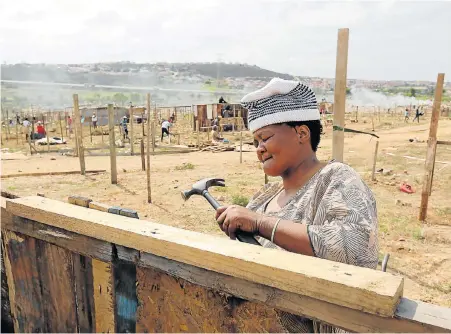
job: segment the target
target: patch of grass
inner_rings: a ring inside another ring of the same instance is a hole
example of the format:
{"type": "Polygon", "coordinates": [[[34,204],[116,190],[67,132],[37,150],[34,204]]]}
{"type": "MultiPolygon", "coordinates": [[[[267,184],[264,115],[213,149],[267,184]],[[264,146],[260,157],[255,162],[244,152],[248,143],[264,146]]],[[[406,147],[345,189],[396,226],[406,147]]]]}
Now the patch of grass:
{"type": "Polygon", "coordinates": [[[412,237],[416,240],[423,240],[424,238],[423,232],[421,228],[415,228],[412,232],[412,237]]]}
{"type": "Polygon", "coordinates": [[[240,195],[233,195],[232,198],[232,203],[235,205],[243,206],[244,207],[248,204],[249,200],[247,197],[240,195]]]}
{"type": "Polygon", "coordinates": [[[228,192],[228,187],[224,186],[226,187],[215,187],[214,189],[218,192],[224,193],[228,192]]]}
{"type": "Polygon", "coordinates": [[[176,170],[193,170],[195,167],[196,166],[191,163],[184,163],[180,166],[176,166],[175,169],[176,170]]]}
{"type": "Polygon", "coordinates": [[[443,208],[438,208],[436,209],[437,213],[437,215],[442,216],[444,216],[451,215],[451,209],[450,207],[447,207],[443,208]]]}
{"type": "Polygon", "coordinates": [[[17,187],[13,186],[8,186],[7,189],[11,191],[13,191],[17,189],[17,187]]]}

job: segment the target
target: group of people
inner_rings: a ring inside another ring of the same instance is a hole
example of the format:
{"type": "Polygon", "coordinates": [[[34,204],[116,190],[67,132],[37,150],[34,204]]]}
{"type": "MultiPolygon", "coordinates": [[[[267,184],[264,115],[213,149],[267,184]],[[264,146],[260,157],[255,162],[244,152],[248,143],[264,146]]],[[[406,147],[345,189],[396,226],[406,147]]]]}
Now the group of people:
{"type": "MultiPolygon", "coordinates": [[[[416,109],[414,105],[413,108],[414,110],[415,108],[415,116],[412,122],[414,122],[416,119],[419,124],[420,116],[424,115],[424,112],[422,111],[423,107],[422,106],[420,111],[420,106],[417,106],[416,109]]],[[[404,114],[405,118],[404,120],[406,124],[407,123],[409,119],[410,112],[408,107],[406,107],[404,114]]]]}

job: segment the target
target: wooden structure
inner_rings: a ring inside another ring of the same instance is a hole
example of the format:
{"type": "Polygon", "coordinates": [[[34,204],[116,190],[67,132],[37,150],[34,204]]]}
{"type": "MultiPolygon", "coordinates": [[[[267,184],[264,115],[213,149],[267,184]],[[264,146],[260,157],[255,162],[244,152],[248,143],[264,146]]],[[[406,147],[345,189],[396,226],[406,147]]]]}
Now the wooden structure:
{"type": "Polygon", "coordinates": [[[107,206],[84,198],[76,198],[69,201],[79,206],[36,196],[1,200],[2,248],[11,318],[15,332],[280,332],[284,331],[277,318],[275,309],[316,319],[350,331],[369,332],[451,332],[451,310],[402,298],[403,279],[385,272],[352,266],[297,254],[240,243],[223,237],[210,236],[138,219],[130,210],[107,206]]]}
{"type": "Polygon", "coordinates": [[[206,127],[211,126],[212,121],[219,116],[221,119],[221,126],[229,124],[233,126],[237,130],[241,130],[248,126],[247,125],[248,111],[239,104],[227,104],[230,106],[230,110],[222,112],[222,111],[226,104],[217,104],[210,104],[194,105],[192,109],[194,114],[193,121],[193,129],[196,130],[197,121],[200,121],[200,127],[206,127]]]}
{"type": "MultiPolygon", "coordinates": [[[[420,222],[426,220],[429,197],[431,195],[436,153],[438,141],[437,141],[438,119],[439,121],[441,103],[443,91],[444,79],[444,73],[439,73],[437,79],[436,87],[431,119],[430,128],[427,146],[427,150],[423,183],[419,217],[420,222]]],[[[446,141],[441,143],[446,145],[446,141]]]]}

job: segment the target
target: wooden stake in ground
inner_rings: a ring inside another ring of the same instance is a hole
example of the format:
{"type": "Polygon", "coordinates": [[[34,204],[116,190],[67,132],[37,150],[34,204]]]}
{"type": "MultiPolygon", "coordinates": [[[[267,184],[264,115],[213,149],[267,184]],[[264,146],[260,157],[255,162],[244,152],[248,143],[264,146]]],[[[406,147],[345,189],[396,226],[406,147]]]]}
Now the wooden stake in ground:
{"type": "Polygon", "coordinates": [[[15,124],[16,134],[16,143],[18,146],[19,142],[18,129],[18,123],[16,119],[16,126],[15,124]]]}
{"type": "Polygon", "coordinates": [[[133,128],[134,130],[133,121],[133,112],[134,110],[132,106],[131,105],[129,110],[130,116],[130,154],[133,155],[134,153],[134,133],[133,128]]]}
{"type": "MultiPolygon", "coordinates": [[[[146,155],[147,159],[147,167],[146,171],[147,181],[148,201],[148,203],[151,203],[151,190],[150,169],[150,145],[151,147],[150,135],[151,131],[150,126],[151,125],[150,118],[150,95],[148,92],[147,97],[148,114],[147,133],[147,151],[146,155]]],[[[153,132],[155,131],[152,131],[152,138],[153,136],[153,132]]]]}
{"type": "Polygon", "coordinates": [[[265,185],[268,184],[268,176],[269,175],[265,174],[264,181],[265,181],[265,185]]]}
{"type": "Polygon", "coordinates": [[[145,155],[144,142],[144,138],[142,138],[140,144],[141,155],[142,169],[144,171],[146,170],[145,155]]]}
{"type": "Polygon", "coordinates": [[[242,159],[243,147],[242,149],[243,140],[242,131],[240,131],[240,163],[242,163],[242,159]]]}
{"type": "Polygon", "coordinates": [[[438,73],[437,81],[431,119],[429,135],[427,146],[427,150],[424,175],[419,218],[420,221],[425,221],[427,214],[428,202],[432,185],[433,174],[437,144],[437,131],[443,90],[444,78],[444,73],[438,73]]]}
{"type": "MultiPolygon", "coordinates": [[[[337,48],[336,69],[335,81],[333,121],[334,126],[338,126],[344,129],[346,92],[347,78],[348,43],[349,39],[349,31],[348,27],[343,29],[339,29],[338,34],[337,48]]],[[[333,140],[332,155],[333,159],[341,162],[343,161],[344,141],[344,130],[333,128],[333,140]]]]}
{"type": "Polygon", "coordinates": [[[77,140],[77,144],[78,148],[77,150],[80,162],[80,167],[82,176],[83,175],[85,175],[85,170],[84,149],[82,137],[81,121],[78,96],[77,94],[73,94],[74,112],[75,123],[77,140]]]}
{"type": "Polygon", "coordinates": [[[375,149],[373,158],[372,175],[372,180],[375,181],[375,172],[376,168],[377,156],[378,151],[379,141],[376,141],[375,149]]]}
{"type": "Polygon", "coordinates": [[[49,154],[50,150],[49,133],[49,126],[50,128],[49,123],[50,125],[49,121],[50,117],[49,118],[49,113],[47,113],[47,117],[46,117],[48,122],[47,123],[45,126],[46,137],[47,141],[47,151],[49,154]]]}
{"type": "Polygon", "coordinates": [[[196,125],[197,131],[197,147],[200,148],[200,132],[199,134],[200,128],[200,122],[198,119],[197,123],[197,127],[196,125]]]}
{"type": "Polygon", "coordinates": [[[114,129],[115,125],[114,110],[112,104],[108,104],[108,111],[109,133],[109,141],[110,155],[111,177],[111,183],[113,184],[117,184],[117,169],[116,158],[115,137],[114,129]]]}
{"type": "Polygon", "coordinates": [[[61,135],[61,139],[64,140],[63,131],[62,125],[61,112],[58,113],[59,118],[59,122],[61,135]]]}

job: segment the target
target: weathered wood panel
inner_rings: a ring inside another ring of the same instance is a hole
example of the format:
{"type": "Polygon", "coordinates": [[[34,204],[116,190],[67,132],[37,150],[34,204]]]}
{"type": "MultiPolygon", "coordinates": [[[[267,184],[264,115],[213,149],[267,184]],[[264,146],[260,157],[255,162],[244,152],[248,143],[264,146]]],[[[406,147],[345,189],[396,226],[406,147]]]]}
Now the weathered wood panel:
{"type": "Polygon", "coordinates": [[[112,264],[94,259],[92,261],[93,274],[94,296],[95,322],[95,332],[111,333],[115,332],[115,321],[114,298],[114,288],[113,281],[114,281],[112,269],[112,264]]]}
{"type": "Polygon", "coordinates": [[[37,243],[38,246],[34,255],[37,256],[42,295],[42,314],[46,320],[45,329],[46,332],[77,332],[77,315],[75,295],[76,295],[73,271],[72,256],[71,252],[63,248],[39,240],[37,243]]]}
{"type": "Polygon", "coordinates": [[[404,279],[387,273],[306,256],[234,242],[226,239],[183,230],[160,224],[113,215],[75,206],[46,198],[32,196],[6,201],[7,210],[17,215],[85,235],[196,266],[280,289],[286,291],[318,299],[342,306],[388,317],[393,316],[402,294],[404,279]]]}
{"type": "Polygon", "coordinates": [[[36,239],[24,236],[18,233],[4,230],[2,236],[5,248],[5,264],[9,289],[9,293],[13,315],[15,318],[15,332],[42,332],[46,331],[45,320],[43,315],[42,302],[41,285],[36,258],[37,245],[38,241],[36,239]]]}
{"type": "Polygon", "coordinates": [[[124,261],[115,261],[114,266],[114,278],[115,300],[116,324],[116,332],[126,333],[124,332],[136,332],[136,314],[138,303],[136,292],[136,266],[132,263],[128,263],[124,261]]]}
{"type": "Polygon", "coordinates": [[[185,280],[173,277],[154,269],[137,267],[138,286],[137,291],[139,302],[137,325],[137,332],[266,332],[283,332],[284,330],[278,321],[275,311],[261,304],[247,302],[241,299],[233,297],[190,283],[185,280]]]}
{"type": "Polygon", "coordinates": [[[76,293],[77,311],[78,332],[84,333],[91,332],[95,332],[95,323],[94,300],[93,278],[92,265],[92,261],[90,258],[77,254],[72,254],[73,262],[73,269],[75,288],[76,293]]]}

